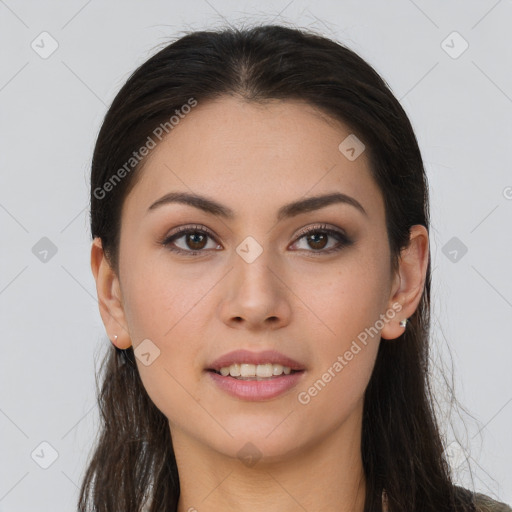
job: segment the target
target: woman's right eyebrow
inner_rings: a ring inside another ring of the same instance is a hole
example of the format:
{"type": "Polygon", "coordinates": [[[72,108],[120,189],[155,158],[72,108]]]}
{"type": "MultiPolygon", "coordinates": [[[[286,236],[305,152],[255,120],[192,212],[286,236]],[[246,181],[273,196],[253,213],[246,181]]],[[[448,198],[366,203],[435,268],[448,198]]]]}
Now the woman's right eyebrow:
{"type": "MultiPolygon", "coordinates": [[[[348,195],[338,192],[310,197],[294,201],[283,206],[278,210],[277,217],[278,221],[323,208],[333,204],[347,204],[353,206],[366,216],[369,216],[361,203],[354,198],[348,195]]],[[[176,203],[185,204],[202,210],[208,213],[228,219],[234,219],[236,215],[232,209],[208,197],[196,194],[185,192],[169,192],[153,203],[148,209],[147,213],[168,204],[176,203]]]]}

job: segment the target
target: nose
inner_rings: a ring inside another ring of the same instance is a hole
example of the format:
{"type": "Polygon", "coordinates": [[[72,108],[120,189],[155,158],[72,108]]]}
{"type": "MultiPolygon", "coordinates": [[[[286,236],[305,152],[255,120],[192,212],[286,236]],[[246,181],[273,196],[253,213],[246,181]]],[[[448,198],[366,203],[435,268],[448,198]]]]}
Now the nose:
{"type": "Polygon", "coordinates": [[[231,327],[256,331],[272,330],[284,327],[289,324],[292,312],[290,302],[290,289],[282,272],[277,265],[273,264],[265,257],[263,252],[255,261],[248,263],[237,255],[234,262],[234,267],[225,278],[223,285],[220,313],[223,322],[231,327]]]}

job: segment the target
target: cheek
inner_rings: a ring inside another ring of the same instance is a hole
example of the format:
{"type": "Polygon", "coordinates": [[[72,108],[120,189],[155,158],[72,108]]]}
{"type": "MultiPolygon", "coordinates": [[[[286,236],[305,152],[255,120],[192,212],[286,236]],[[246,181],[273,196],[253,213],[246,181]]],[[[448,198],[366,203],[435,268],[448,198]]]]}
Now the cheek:
{"type": "MultiPolygon", "coordinates": [[[[347,420],[357,408],[362,407],[365,391],[372,374],[378,347],[378,340],[365,346],[354,347],[350,350],[334,354],[328,364],[324,366],[318,374],[312,376],[311,380],[299,391],[297,398],[303,413],[308,417],[322,418],[326,424],[324,428],[334,428],[347,420]],[[351,354],[349,359],[347,353],[351,354]]],[[[314,422],[309,426],[315,427],[314,422]]]]}
{"type": "Polygon", "coordinates": [[[207,275],[195,276],[191,273],[192,268],[173,266],[165,258],[165,254],[160,254],[156,257],[145,256],[142,251],[130,260],[130,268],[125,271],[125,285],[123,289],[123,295],[125,299],[125,311],[130,332],[134,346],[147,337],[163,346],[174,339],[176,334],[186,326],[190,327],[190,319],[201,309],[203,296],[211,286],[208,282],[213,278],[207,275]]]}
{"type": "Polygon", "coordinates": [[[315,346],[314,369],[306,385],[301,388],[303,400],[299,399],[299,404],[314,403],[320,409],[329,408],[335,403],[340,415],[347,414],[362,398],[372,373],[380,341],[380,331],[382,327],[381,315],[384,311],[387,301],[387,284],[389,276],[386,272],[384,260],[365,258],[362,250],[350,258],[346,258],[334,272],[308,276],[310,285],[299,290],[297,295],[307,297],[306,303],[309,307],[308,316],[314,324],[308,330],[315,346]],[[311,282],[319,285],[312,287],[311,282]],[[317,314],[312,316],[311,310],[317,314]]]}
{"type": "Polygon", "coordinates": [[[305,309],[298,317],[308,318],[322,338],[329,342],[329,346],[335,345],[340,350],[348,343],[366,329],[374,325],[384,311],[388,298],[388,289],[389,271],[384,267],[383,260],[371,259],[363,255],[371,251],[360,250],[330,266],[325,266],[294,273],[292,289],[301,300],[297,302],[297,309],[305,309]]]}
{"type": "Polygon", "coordinates": [[[142,252],[131,260],[131,267],[125,273],[126,278],[123,290],[124,307],[130,335],[135,350],[142,341],[148,339],[156,346],[160,353],[154,364],[149,367],[139,365],[141,374],[152,378],[169,379],[168,371],[181,379],[190,379],[194,363],[205,339],[203,326],[210,321],[212,306],[209,300],[208,292],[218,280],[212,273],[192,276],[193,267],[181,268],[166,261],[164,256],[153,257],[151,261],[142,252]],[[164,373],[156,371],[161,365],[164,373]]]}
{"type": "Polygon", "coordinates": [[[143,351],[136,348],[145,340],[149,339],[153,345],[149,345],[156,355],[152,363],[146,366],[140,358],[136,358],[139,373],[145,389],[156,407],[169,419],[194,414],[194,410],[196,394],[195,381],[197,374],[195,365],[199,355],[203,349],[204,337],[201,331],[201,322],[205,322],[207,301],[204,296],[209,287],[201,281],[197,282],[183,275],[175,275],[155,265],[149,271],[137,273],[134,269],[127,291],[126,309],[130,335],[136,355],[143,351]]]}
{"type": "Polygon", "coordinates": [[[373,370],[380,342],[379,330],[375,329],[376,318],[379,319],[379,311],[375,304],[349,296],[345,296],[335,304],[327,305],[331,309],[323,311],[323,319],[335,334],[329,333],[329,336],[315,336],[314,364],[309,378],[297,393],[298,403],[305,406],[305,410],[314,415],[329,418],[329,422],[333,425],[345,420],[361,402],[373,370]]]}

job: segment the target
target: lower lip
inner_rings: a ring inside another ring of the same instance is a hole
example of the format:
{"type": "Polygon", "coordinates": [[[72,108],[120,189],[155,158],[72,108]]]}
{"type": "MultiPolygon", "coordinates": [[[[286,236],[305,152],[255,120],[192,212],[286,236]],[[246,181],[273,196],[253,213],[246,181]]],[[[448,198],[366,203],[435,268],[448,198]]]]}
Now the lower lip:
{"type": "Polygon", "coordinates": [[[215,384],[221,389],[234,397],[249,401],[261,401],[275,398],[296,386],[300,379],[303,377],[304,371],[295,372],[288,375],[282,375],[266,380],[240,380],[227,376],[223,376],[212,371],[208,371],[208,373],[215,384]]]}

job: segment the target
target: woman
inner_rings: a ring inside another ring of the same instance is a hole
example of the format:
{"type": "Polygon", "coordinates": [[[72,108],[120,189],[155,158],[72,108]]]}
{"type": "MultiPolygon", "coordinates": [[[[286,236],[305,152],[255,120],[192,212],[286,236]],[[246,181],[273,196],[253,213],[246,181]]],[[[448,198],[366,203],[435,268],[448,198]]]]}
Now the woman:
{"type": "Polygon", "coordinates": [[[81,489],[79,510],[112,511],[351,511],[429,511],[512,510],[485,496],[457,486],[452,482],[432,404],[428,372],[430,273],[428,188],[418,144],[405,112],[380,76],[354,52],[321,36],[280,26],[263,26],[250,29],[190,33],[161,50],[133,73],[108,110],[94,150],[91,185],[92,266],[103,321],[113,346],[105,362],[101,395],[102,429],[81,489]]]}

